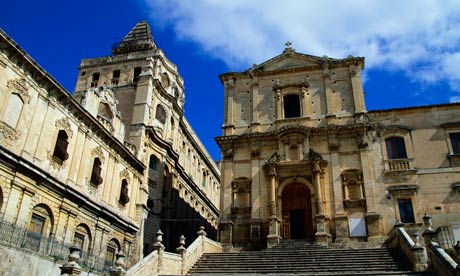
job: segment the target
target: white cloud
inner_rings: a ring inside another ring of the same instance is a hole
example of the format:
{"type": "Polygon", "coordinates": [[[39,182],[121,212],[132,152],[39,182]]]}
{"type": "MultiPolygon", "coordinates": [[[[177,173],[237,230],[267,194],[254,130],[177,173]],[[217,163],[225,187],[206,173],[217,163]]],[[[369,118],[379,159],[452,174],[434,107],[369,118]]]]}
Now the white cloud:
{"type": "Polygon", "coordinates": [[[425,0],[402,1],[398,0],[374,1],[361,0],[323,1],[288,0],[280,1],[252,0],[195,0],[191,1],[173,0],[145,0],[151,10],[151,16],[154,21],[173,28],[179,38],[196,41],[206,53],[223,60],[234,70],[246,69],[254,63],[260,63],[282,52],[286,40],[292,41],[296,51],[320,56],[325,55],[338,58],[352,55],[366,57],[366,67],[388,70],[402,70],[416,81],[427,83],[439,81],[447,81],[453,90],[460,91],[460,1],[456,0],[435,1],[425,0]]]}

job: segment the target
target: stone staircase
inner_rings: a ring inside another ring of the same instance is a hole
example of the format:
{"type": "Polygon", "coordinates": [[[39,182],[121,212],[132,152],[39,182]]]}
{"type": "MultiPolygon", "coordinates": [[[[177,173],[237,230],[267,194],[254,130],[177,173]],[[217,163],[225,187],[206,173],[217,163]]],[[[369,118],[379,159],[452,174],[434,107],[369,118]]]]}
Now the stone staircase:
{"type": "Polygon", "coordinates": [[[402,252],[393,249],[383,248],[348,249],[335,249],[300,240],[283,240],[278,246],[260,251],[250,251],[235,253],[204,254],[188,273],[192,275],[259,275],[263,274],[280,275],[302,275],[306,276],[315,275],[412,275],[434,275],[429,273],[412,271],[410,266],[402,252]]]}

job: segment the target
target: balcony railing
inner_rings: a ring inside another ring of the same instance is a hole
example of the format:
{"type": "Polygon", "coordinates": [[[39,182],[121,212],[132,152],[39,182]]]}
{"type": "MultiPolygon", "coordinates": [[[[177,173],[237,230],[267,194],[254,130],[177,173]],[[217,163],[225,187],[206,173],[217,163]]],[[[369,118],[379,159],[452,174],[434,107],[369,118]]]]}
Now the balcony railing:
{"type": "Polygon", "coordinates": [[[450,154],[449,153],[448,158],[450,162],[450,166],[453,167],[460,167],[460,154],[450,154]]]}
{"type": "MultiPolygon", "coordinates": [[[[42,236],[41,234],[30,231],[27,229],[5,221],[0,220],[0,245],[3,245],[28,251],[34,252],[45,257],[52,257],[56,260],[66,260],[69,253],[70,244],[63,243],[58,241],[53,238],[42,236]]],[[[81,256],[78,262],[85,270],[102,272],[111,270],[114,262],[96,256],[89,252],[81,251],[81,256]]]]}
{"type": "Polygon", "coordinates": [[[384,161],[385,165],[385,171],[397,172],[398,171],[409,171],[413,170],[413,165],[412,167],[413,159],[389,159],[391,160],[386,160],[384,161]]]}

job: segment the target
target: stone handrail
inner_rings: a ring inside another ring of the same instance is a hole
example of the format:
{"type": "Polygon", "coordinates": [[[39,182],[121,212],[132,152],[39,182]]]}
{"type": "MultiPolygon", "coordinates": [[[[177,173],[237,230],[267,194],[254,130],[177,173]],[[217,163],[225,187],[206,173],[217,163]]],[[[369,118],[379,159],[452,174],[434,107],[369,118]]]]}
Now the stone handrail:
{"type": "Polygon", "coordinates": [[[430,259],[430,264],[431,268],[437,275],[456,276],[460,276],[460,264],[458,264],[440,247],[438,243],[429,240],[428,247],[428,251],[430,259]]]}
{"type": "Polygon", "coordinates": [[[159,232],[156,245],[157,249],[141,261],[129,269],[126,273],[127,276],[135,276],[150,275],[154,276],[163,274],[176,275],[185,275],[188,270],[199,260],[204,253],[218,253],[223,251],[221,244],[206,237],[206,234],[201,227],[197,239],[190,244],[188,248],[183,248],[185,237],[181,242],[177,250],[178,254],[174,253],[164,252],[164,247],[161,243],[162,239],[162,234],[160,230],[159,232]]]}
{"type": "Polygon", "coordinates": [[[150,273],[155,273],[157,270],[159,256],[158,251],[153,251],[153,252],[130,268],[127,272],[127,275],[147,275],[150,273]]]}
{"type": "Polygon", "coordinates": [[[426,250],[423,246],[419,244],[418,239],[418,235],[415,243],[410,236],[402,226],[404,224],[395,224],[396,230],[390,237],[386,242],[388,247],[393,248],[400,248],[409,260],[411,264],[413,270],[418,271],[423,271],[427,270],[428,266],[428,262],[426,250]]]}

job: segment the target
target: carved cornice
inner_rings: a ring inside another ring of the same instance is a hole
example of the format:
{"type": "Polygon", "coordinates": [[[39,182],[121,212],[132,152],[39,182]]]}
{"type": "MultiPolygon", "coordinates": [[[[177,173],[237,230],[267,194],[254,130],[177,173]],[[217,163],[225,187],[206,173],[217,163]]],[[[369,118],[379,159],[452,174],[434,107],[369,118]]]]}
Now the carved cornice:
{"type": "Polygon", "coordinates": [[[308,82],[302,81],[303,82],[292,83],[284,84],[282,85],[278,83],[273,86],[273,91],[286,90],[284,89],[295,88],[309,88],[310,86],[308,82]]]}
{"type": "Polygon", "coordinates": [[[331,132],[343,134],[348,133],[365,133],[376,130],[378,128],[378,124],[374,122],[367,123],[362,123],[339,126],[341,125],[332,125],[321,127],[309,127],[299,124],[294,124],[281,127],[279,130],[268,132],[260,133],[260,132],[238,135],[233,135],[216,137],[215,140],[221,148],[225,145],[227,146],[236,143],[251,141],[258,141],[262,139],[273,138],[279,138],[288,134],[295,133],[300,133],[308,137],[323,135],[329,135],[331,132]]]}

